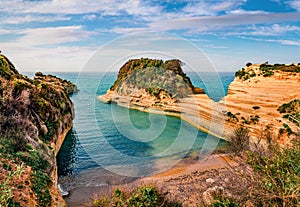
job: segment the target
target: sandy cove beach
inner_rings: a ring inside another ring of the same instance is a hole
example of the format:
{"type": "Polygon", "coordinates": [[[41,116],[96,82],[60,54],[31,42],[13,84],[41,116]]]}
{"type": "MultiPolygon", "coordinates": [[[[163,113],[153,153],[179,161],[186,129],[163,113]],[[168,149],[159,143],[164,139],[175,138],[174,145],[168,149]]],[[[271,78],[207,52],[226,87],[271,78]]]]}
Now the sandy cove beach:
{"type": "Polygon", "coordinates": [[[154,185],[168,200],[182,203],[185,206],[197,206],[205,204],[210,204],[212,200],[211,192],[216,190],[221,191],[225,194],[229,192],[233,198],[240,197],[241,188],[244,189],[245,194],[247,194],[249,186],[246,179],[243,175],[247,169],[240,158],[226,154],[214,154],[205,160],[199,161],[199,159],[194,157],[185,158],[172,168],[164,172],[154,175],[142,178],[134,178],[127,183],[119,185],[111,185],[95,187],[85,187],[74,189],[70,193],[65,199],[68,205],[72,207],[86,206],[87,207],[92,206],[93,200],[95,198],[99,198],[103,195],[110,196],[111,192],[116,188],[119,188],[125,191],[131,191],[142,185],[154,185]]]}

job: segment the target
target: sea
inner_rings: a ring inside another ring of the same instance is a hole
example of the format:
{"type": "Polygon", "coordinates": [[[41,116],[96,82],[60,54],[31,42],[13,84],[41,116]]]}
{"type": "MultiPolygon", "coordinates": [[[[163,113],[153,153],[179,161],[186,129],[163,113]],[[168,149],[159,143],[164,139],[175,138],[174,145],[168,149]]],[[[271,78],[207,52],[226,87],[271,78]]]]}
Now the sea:
{"type": "MultiPolygon", "coordinates": [[[[200,151],[210,153],[217,148],[227,145],[225,141],[201,131],[197,129],[188,123],[176,117],[157,114],[151,114],[118,106],[114,104],[106,104],[99,101],[96,96],[105,94],[117,78],[117,72],[113,73],[51,73],[61,78],[69,80],[75,83],[80,91],[78,93],[71,95],[75,110],[75,116],[73,128],[68,134],[58,154],[57,158],[59,181],[60,186],[63,191],[68,192],[76,188],[87,187],[93,187],[126,183],[138,178],[156,174],[170,169],[183,159],[193,156],[197,157],[200,151]]],[[[219,101],[226,95],[229,84],[234,80],[234,73],[230,72],[217,73],[193,72],[187,73],[194,85],[204,89],[211,99],[215,101],[219,101]]]]}

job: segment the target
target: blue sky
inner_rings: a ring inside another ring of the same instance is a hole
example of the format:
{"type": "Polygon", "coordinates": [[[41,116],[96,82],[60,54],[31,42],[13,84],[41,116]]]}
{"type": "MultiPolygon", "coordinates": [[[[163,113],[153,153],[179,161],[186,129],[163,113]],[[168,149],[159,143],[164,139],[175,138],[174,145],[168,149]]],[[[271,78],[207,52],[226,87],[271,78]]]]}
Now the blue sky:
{"type": "MultiPolygon", "coordinates": [[[[177,1],[169,0],[165,1],[131,0],[127,1],[113,0],[0,0],[0,50],[12,60],[20,71],[80,71],[98,49],[107,44],[112,44],[115,38],[134,33],[167,33],[191,42],[202,50],[215,66],[218,71],[234,71],[242,67],[247,62],[258,63],[268,61],[272,63],[300,63],[300,0],[229,0],[225,1],[215,0],[192,0],[188,1],[182,0],[177,1]]],[[[133,53],[148,42],[155,44],[163,49],[169,48],[170,41],[155,41],[145,38],[144,40],[135,42],[136,48],[123,48],[126,45],[121,45],[114,51],[110,51],[112,55],[117,54],[120,50],[125,49],[133,53]]]]}

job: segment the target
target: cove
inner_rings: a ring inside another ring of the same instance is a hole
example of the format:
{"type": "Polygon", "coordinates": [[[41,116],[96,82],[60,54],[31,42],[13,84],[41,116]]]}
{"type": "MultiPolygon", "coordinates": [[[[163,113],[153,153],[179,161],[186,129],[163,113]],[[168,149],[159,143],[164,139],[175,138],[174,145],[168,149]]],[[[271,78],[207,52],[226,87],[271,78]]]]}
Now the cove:
{"type": "MultiPolygon", "coordinates": [[[[101,84],[99,84],[99,74],[92,74],[88,73],[79,75],[74,73],[65,73],[58,75],[79,84],[80,93],[72,95],[72,100],[75,107],[75,114],[74,127],[65,140],[57,158],[60,182],[66,190],[71,190],[76,187],[115,184],[123,182],[122,176],[122,170],[126,170],[125,177],[139,177],[162,171],[168,168],[170,163],[175,163],[183,158],[197,155],[207,137],[206,133],[200,131],[189,124],[175,117],[154,114],[150,114],[113,105],[104,104],[96,99],[97,95],[103,94],[113,82],[117,74],[107,74],[102,77],[101,84]],[[92,89],[96,87],[96,92],[92,89]]],[[[222,80],[227,81],[224,88],[228,87],[232,74],[225,74],[222,80]]],[[[214,137],[209,141],[219,142],[218,146],[223,146],[225,142],[214,137]]],[[[215,99],[221,99],[215,91],[215,99]]],[[[201,85],[200,81],[197,85],[201,85]]]]}

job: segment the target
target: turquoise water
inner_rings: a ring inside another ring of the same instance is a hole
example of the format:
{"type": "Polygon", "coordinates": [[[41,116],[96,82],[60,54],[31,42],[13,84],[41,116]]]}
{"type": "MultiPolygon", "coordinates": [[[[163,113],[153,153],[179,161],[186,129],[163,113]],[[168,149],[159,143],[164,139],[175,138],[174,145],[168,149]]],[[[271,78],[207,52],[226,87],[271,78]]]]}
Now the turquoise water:
{"type": "MultiPolygon", "coordinates": [[[[189,124],[175,117],[171,117],[162,115],[150,114],[113,105],[102,103],[96,99],[97,96],[105,93],[115,80],[117,75],[116,73],[103,74],[99,73],[85,73],[79,75],[75,73],[58,73],[54,75],[70,80],[77,84],[80,91],[78,94],[74,94],[71,98],[74,103],[75,111],[74,127],[65,140],[57,158],[60,182],[67,191],[80,186],[97,186],[112,183],[118,183],[117,176],[136,177],[140,177],[149,175],[166,170],[174,165],[181,159],[190,155],[191,152],[196,152],[201,150],[205,141],[207,146],[214,145],[224,145],[224,141],[218,139],[198,130],[189,124]]],[[[201,77],[194,73],[187,74],[191,79],[194,85],[204,88],[210,97],[216,101],[220,100],[223,96],[234,76],[232,73],[220,73],[220,78],[223,84],[224,92],[215,81],[216,77],[208,73],[201,73],[201,77]]]]}

